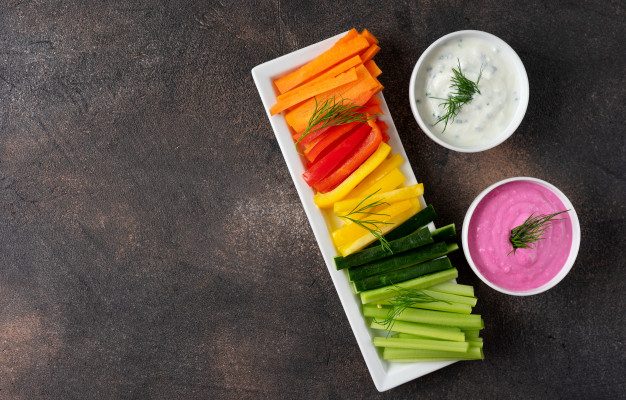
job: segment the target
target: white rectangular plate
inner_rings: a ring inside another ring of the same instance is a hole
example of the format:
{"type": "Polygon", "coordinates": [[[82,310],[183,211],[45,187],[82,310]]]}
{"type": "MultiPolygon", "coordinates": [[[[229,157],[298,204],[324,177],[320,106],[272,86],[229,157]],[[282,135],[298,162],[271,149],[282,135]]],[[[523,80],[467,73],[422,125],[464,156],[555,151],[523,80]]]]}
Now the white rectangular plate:
{"type": "MultiPolygon", "coordinates": [[[[329,48],[345,33],[338,35],[257,66],[252,69],[252,75],[285,160],[335,287],[358,344],[376,387],[380,391],[385,391],[448,365],[454,362],[390,363],[382,359],[381,355],[372,343],[373,334],[362,315],[360,298],[352,292],[346,272],[336,270],[333,259],[337,254],[328,230],[323,212],[313,202],[314,192],[309,188],[301,177],[304,170],[304,166],[295,146],[285,118],[282,114],[272,116],[269,110],[276,100],[276,94],[273,87],[272,80],[281,75],[300,66],[329,48]]],[[[388,124],[389,144],[392,148],[392,152],[402,155],[406,160],[400,168],[407,178],[408,185],[417,183],[382,93],[378,95],[384,115],[379,118],[388,124]]],[[[421,201],[424,206],[423,197],[421,201]]]]}

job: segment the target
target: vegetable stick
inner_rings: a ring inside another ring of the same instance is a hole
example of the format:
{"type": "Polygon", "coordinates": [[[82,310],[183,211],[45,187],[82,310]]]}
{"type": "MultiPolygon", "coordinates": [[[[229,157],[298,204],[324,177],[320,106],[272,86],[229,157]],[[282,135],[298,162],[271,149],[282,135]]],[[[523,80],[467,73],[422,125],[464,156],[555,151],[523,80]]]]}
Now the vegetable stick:
{"type": "MultiPolygon", "coordinates": [[[[387,192],[378,192],[368,197],[368,202],[373,202],[380,201],[388,203],[392,203],[412,198],[416,198],[422,195],[424,191],[423,184],[417,184],[387,192]]],[[[358,206],[363,199],[357,199],[349,199],[340,201],[334,204],[334,212],[338,214],[348,212],[358,206]]]]}
{"type": "Polygon", "coordinates": [[[370,60],[379,52],[381,48],[378,45],[374,44],[362,53],[360,55],[364,63],[370,60]]]}
{"type": "Polygon", "coordinates": [[[373,97],[371,98],[363,105],[367,107],[376,105],[380,106],[380,102],[378,98],[377,97],[373,97]]]}
{"type": "Polygon", "coordinates": [[[443,283],[445,284],[436,285],[430,288],[429,289],[434,291],[462,296],[470,297],[474,297],[474,288],[470,285],[466,285],[455,283],[443,283]]]}
{"type": "Polygon", "coordinates": [[[348,194],[345,198],[347,199],[362,198],[368,194],[376,192],[387,192],[397,188],[403,184],[406,179],[405,175],[396,167],[381,179],[375,182],[369,186],[361,188],[356,196],[354,191],[348,194]]]}
{"type": "Polygon", "coordinates": [[[481,348],[470,346],[466,353],[457,353],[446,351],[425,350],[407,349],[396,348],[388,347],[384,348],[383,355],[383,359],[395,362],[406,362],[411,363],[415,362],[432,361],[459,360],[459,359],[468,360],[482,360],[484,356],[481,348]]]}
{"type": "MultiPolygon", "coordinates": [[[[371,235],[370,231],[353,222],[349,221],[342,227],[332,232],[332,237],[334,242],[338,247],[364,235],[371,235]]],[[[404,212],[411,208],[412,204],[409,200],[405,200],[385,207],[379,211],[376,212],[380,214],[376,219],[380,221],[380,228],[389,225],[388,221],[394,216],[404,212]]]]}
{"type": "Polygon", "coordinates": [[[365,142],[358,149],[354,154],[347,158],[339,168],[321,181],[313,186],[318,192],[325,193],[330,191],[342,182],[374,153],[383,140],[383,136],[374,120],[371,119],[366,122],[372,131],[365,142]]]}
{"type": "MultiPolygon", "coordinates": [[[[387,132],[388,128],[387,124],[383,121],[378,120],[377,123],[381,132],[383,136],[383,140],[384,142],[388,142],[390,138],[387,132]]],[[[382,115],[382,110],[381,113],[382,115]]]]}
{"type": "Polygon", "coordinates": [[[320,75],[308,81],[301,86],[303,86],[310,83],[319,81],[334,77],[345,71],[349,70],[351,68],[356,67],[363,63],[359,55],[355,55],[355,56],[347,60],[340,63],[329,69],[320,75]]]}
{"type": "MultiPolygon", "coordinates": [[[[394,251],[394,256],[390,258],[387,252],[387,257],[378,259],[372,262],[357,267],[349,268],[348,273],[350,281],[362,281],[372,277],[384,275],[422,263],[439,258],[452,252],[458,250],[458,245],[441,242],[434,242],[431,236],[429,244],[419,246],[399,254],[394,251]]],[[[363,251],[379,249],[379,245],[364,250],[363,251]]],[[[391,248],[391,243],[395,243],[403,238],[389,242],[391,248]]],[[[417,230],[417,232],[424,228],[428,229],[426,226],[417,230]]],[[[421,275],[424,275],[431,272],[425,272],[421,275]]]]}
{"type": "Polygon", "coordinates": [[[333,97],[346,100],[357,106],[361,106],[367,102],[373,94],[380,90],[382,86],[376,79],[372,77],[364,66],[360,65],[356,69],[358,79],[354,82],[349,83],[317,96],[304,102],[285,114],[285,118],[288,124],[297,132],[301,133],[306,129],[309,119],[314,112],[317,104],[321,104],[333,97]]]}
{"type": "Polygon", "coordinates": [[[327,130],[325,134],[320,136],[314,141],[304,145],[304,154],[308,161],[313,162],[331,145],[346,134],[356,128],[361,123],[357,122],[352,122],[354,123],[345,124],[333,127],[331,129],[327,130]]]}
{"type": "Polygon", "coordinates": [[[378,125],[381,132],[386,132],[388,130],[388,126],[384,121],[378,120],[376,121],[378,125]]]}
{"type": "Polygon", "coordinates": [[[375,62],[373,62],[375,61],[371,59],[363,63],[366,68],[374,78],[377,78],[382,72],[375,62]]]}
{"type": "Polygon", "coordinates": [[[382,134],[375,123],[371,124],[367,123],[357,129],[367,128],[369,134],[363,143],[339,165],[336,170],[312,186],[318,191],[324,193],[333,189],[342,182],[375,152],[382,141],[382,134]]]}
{"type": "MultiPolygon", "coordinates": [[[[464,342],[465,336],[463,332],[457,328],[421,324],[402,321],[395,321],[391,329],[392,331],[397,332],[414,334],[428,338],[458,342],[464,342]]],[[[374,320],[369,327],[376,329],[386,330],[387,326],[379,323],[374,320]]]]}
{"type": "Polygon", "coordinates": [[[354,130],[347,136],[325,156],[308,168],[302,175],[308,185],[318,189],[317,184],[325,181],[327,177],[335,175],[336,170],[343,168],[346,158],[350,158],[352,154],[363,146],[363,142],[369,140],[371,129],[368,125],[362,124],[359,128],[354,130]]]}
{"type": "Polygon", "coordinates": [[[351,28],[344,36],[337,41],[337,44],[345,43],[346,42],[357,37],[359,35],[358,31],[354,28],[351,28]]]}
{"type": "MultiPolygon", "coordinates": [[[[354,281],[356,290],[360,292],[374,289],[386,286],[416,278],[451,268],[453,267],[448,257],[438,258],[426,261],[413,265],[407,264],[410,262],[409,257],[405,257],[402,263],[407,267],[394,270],[378,275],[369,277],[359,281],[354,281]]],[[[414,322],[423,322],[421,321],[414,321],[407,318],[395,318],[397,319],[414,322]]],[[[441,244],[436,245],[442,245],[445,250],[445,243],[441,244]]],[[[430,311],[428,310],[418,310],[421,311],[430,311]]],[[[448,324],[439,324],[442,325],[450,325],[448,324]]]]}
{"type": "MultiPolygon", "coordinates": [[[[373,303],[377,303],[395,297],[397,291],[394,289],[412,289],[421,290],[433,285],[441,283],[454,279],[458,277],[458,271],[455,267],[451,269],[431,274],[396,284],[393,288],[389,286],[362,292],[360,294],[362,304],[373,303]]],[[[413,332],[404,332],[408,334],[413,332]]]]}
{"type": "Polygon", "coordinates": [[[316,194],[314,197],[314,201],[317,206],[321,208],[327,208],[332,206],[337,201],[341,200],[369,174],[378,166],[383,162],[391,150],[391,147],[385,143],[381,143],[379,147],[363,164],[338,186],[330,192],[322,194],[316,194]]]}
{"type": "Polygon", "coordinates": [[[374,105],[366,106],[362,109],[363,112],[372,115],[378,115],[382,114],[382,110],[380,106],[375,104],[374,105]]]}
{"type": "Polygon", "coordinates": [[[442,301],[448,301],[463,304],[469,305],[473,307],[477,305],[477,298],[474,297],[460,296],[452,294],[439,292],[438,291],[430,290],[433,288],[427,288],[429,289],[424,289],[424,293],[435,299],[442,301]]]}
{"type": "MultiPolygon", "coordinates": [[[[438,301],[430,301],[428,302],[420,302],[412,303],[411,307],[415,308],[449,312],[453,313],[464,314],[471,314],[472,307],[468,305],[459,303],[438,301]]],[[[392,301],[383,301],[381,305],[390,305],[392,301]]]]}
{"type": "Polygon", "coordinates": [[[349,257],[335,256],[334,259],[337,270],[348,269],[348,276],[351,281],[354,281],[353,276],[360,274],[366,264],[385,259],[389,256],[388,249],[395,253],[399,253],[432,243],[433,241],[428,227],[423,227],[402,238],[388,242],[388,248],[384,249],[380,246],[373,246],[352,254],[349,257]]]}
{"type": "MultiPolygon", "coordinates": [[[[386,221],[390,225],[385,225],[379,228],[383,235],[387,233],[397,226],[401,224],[409,218],[416,214],[420,209],[420,205],[418,201],[414,199],[410,199],[411,206],[408,210],[393,217],[386,221]]],[[[342,256],[346,256],[364,248],[364,247],[377,240],[369,231],[367,233],[349,243],[339,247],[338,250],[342,256]]]]}
{"type": "Polygon", "coordinates": [[[463,329],[481,329],[483,325],[480,314],[460,314],[445,312],[411,308],[404,308],[396,317],[397,320],[437,325],[450,326],[457,327],[463,329]]]}
{"type": "Polygon", "coordinates": [[[328,50],[299,68],[275,80],[274,84],[281,94],[286,92],[313,78],[332,66],[366,50],[369,46],[368,41],[361,36],[356,36],[355,38],[337,43],[328,50]]]}
{"type": "MultiPolygon", "coordinates": [[[[383,163],[370,174],[355,188],[345,197],[349,199],[360,198],[376,191],[371,189],[372,185],[383,178],[392,171],[401,165],[404,161],[403,157],[398,154],[394,154],[394,155],[385,160],[383,163]]],[[[384,192],[389,191],[380,189],[380,192],[384,192]]]]}
{"type": "Polygon", "coordinates": [[[424,339],[392,338],[380,337],[374,337],[373,344],[377,347],[386,347],[409,349],[444,351],[448,351],[458,353],[466,353],[469,348],[469,343],[465,342],[457,342],[440,340],[424,339]]]}
{"type": "Polygon", "coordinates": [[[283,111],[288,108],[293,106],[319,94],[321,94],[338,87],[357,80],[357,75],[356,70],[353,68],[334,77],[304,85],[298,87],[278,96],[277,101],[270,109],[271,114],[274,115],[283,111]]]}
{"type": "Polygon", "coordinates": [[[363,29],[361,33],[362,36],[371,44],[378,44],[379,42],[377,38],[370,32],[366,29],[363,29]]]}

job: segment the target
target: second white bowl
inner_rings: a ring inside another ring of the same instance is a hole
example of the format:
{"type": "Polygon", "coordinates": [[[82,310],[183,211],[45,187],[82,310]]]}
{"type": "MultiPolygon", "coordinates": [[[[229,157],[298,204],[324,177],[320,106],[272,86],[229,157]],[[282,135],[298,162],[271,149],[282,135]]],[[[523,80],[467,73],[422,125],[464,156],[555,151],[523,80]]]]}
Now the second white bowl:
{"type": "Polygon", "coordinates": [[[474,272],[485,284],[498,291],[506,294],[520,296],[525,296],[537,294],[546,291],[559,283],[569,272],[575,262],[580,246],[581,234],[579,220],[576,212],[571,202],[558,188],[551,184],[540,179],[529,177],[514,177],[497,182],[483,190],[475,199],[470,206],[465,216],[461,235],[462,239],[462,247],[467,261],[474,272]],[[563,204],[565,208],[569,210],[568,214],[571,220],[572,228],[572,240],[570,250],[567,258],[564,264],[556,275],[547,282],[538,287],[528,290],[517,291],[504,288],[490,281],[481,271],[473,260],[469,246],[469,226],[475,211],[478,206],[485,197],[495,189],[503,185],[515,181],[526,181],[541,185],[550,190],[563,204]]]}

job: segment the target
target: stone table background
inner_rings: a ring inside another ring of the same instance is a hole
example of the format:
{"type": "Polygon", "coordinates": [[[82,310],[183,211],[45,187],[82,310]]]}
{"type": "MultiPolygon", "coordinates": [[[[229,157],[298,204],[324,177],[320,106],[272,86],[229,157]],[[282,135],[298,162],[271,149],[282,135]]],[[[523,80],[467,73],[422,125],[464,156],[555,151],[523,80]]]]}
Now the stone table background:
{"type": "Polygon", "coordinates": [[[410,399],[618,399],[626,392],[624,231],[626,107],[626,4],[622,1],[523,2],[519,1],[455,2],[386,2],[336,1],[325,4],[259,1],[6,1],[0,5],[0,399],[256,399],[260,398],[345,399],[387,398],[410,399]],[[526,174],[551,181],[569,196],[580,214],[583,240],[577,263],[562,284],[542,295],[522,299],[502,295],[481,284],[458,254],[454,260],[463,283],[475,284],[485,320],[486,361],[459,363],[380,395],[375,390],[328,275],[252,81],[251,67],[355,26],[370,28],[383,43],[378,57],[385,93],[415,173],[426,185],[426,195],[440,213],[439,223],[455,222],[459,227],[469,203],[486,186],[503,178],[526,174]],[[520,55],[529,73],[531,96],[527,115],[515,135],[497,148],[480,154],[458,154],[437,146],[419,131],[408,106],[407,89],[412,66],[425,47],[447,32],[468,28],[490,31],[507,41],[520,55]]]}

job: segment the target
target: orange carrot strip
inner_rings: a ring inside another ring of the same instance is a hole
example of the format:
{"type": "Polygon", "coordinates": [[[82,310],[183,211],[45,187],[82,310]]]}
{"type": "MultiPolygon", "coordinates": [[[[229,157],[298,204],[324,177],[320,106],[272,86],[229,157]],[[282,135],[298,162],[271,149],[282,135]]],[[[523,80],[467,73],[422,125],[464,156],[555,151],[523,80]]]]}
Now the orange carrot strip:
{"type": "Polygon", "coordinates": [[[366,29],[362,29],[364,30],[360,34],[367,39],[370,44],[378,44],[379,42],[377,38],[370,32],[366,29]]]}
{"type": "Polygon", "coordinates": [[[315,109],[316,103],[321,104],[334,96],[338,101],[342,99],[349,101],[355,105],[360,106],[366,103],[374,93],[378,92],[383,87],[376,79],[372,77],[364,66],[360,66],[356,68],[358,80],[339,87],[325,93],[317,96],[302,103],[285,114],[286,121],[296,132],[300,133],[305,130],[309,120],[315,109]]]}
{"type": "MultiPolygon", "coordinates": [[[[359,55],[355,55],[355,56],[327,70],[323,73],[313,79],[307,81],[299,87],[312,82],[316,82],[331,77],[335,77],[341,73],[346,71],[351,68],[363,64],[359,55]]],[[[291,107],[287,108],[287,111],[291,111],[295,107],[291,107]]]]}
{"type": "Polygon", "coordinates": [[[272,115],[282,112],[286,109],[310,98],[351,82],[357,81],[357,74],[354,68],[353,68],[335,77],[309,84],[306,84],[278,96],[277,101],[270,109],[272,115]]]}
{"type": "Polygon", "coordinates": [[[375,61],[371,59],[364,63],[364,65],[370,73],[374,78],[377,78],[382,72],[375,62],[373,62],[375,61]]]}
{"type": "Polygon", "coordinates": [[[372,96],[363,106],[363,107],[362,111],[369,114],[382,114],[382,109],[381,109],[379,100],[376,97],[372,96]]]}
{"type": "Polygon", "coordinates": [[[310,83],[319,81],[334,77],[352,68],[357,66],[363,63],[359,55],[355,55],[347,60],[327,70],[320,75],[308,81],[301,86],[303,86],[310,83]]]}
{"type": "Polygon", "coordinates": [[[370,60],[380,51],[380,47],[378,45],[374,44],[367,49],[367,50],[360,54],[363,61],[364,62],[366,62],[370,60]]]}
{"type": "Polygon", "coordinates": [[[365,113],[367,113],[373,115],[378,114],[382,114],[382,110],[380,106],[381,105],[374,104],[372,105],[365,105],[363,109],[361,110],[365,113]]]}
{"type": "Polygon", "coordinates": [[[358,31],[354,28],[352,28],[341,38],[337,41],[337,44],[344,43],[352,39],[353,39],[359,35],[358,31]]]}
{"type": "Polygon", "coordinates": [[[343,42],[337,43],[328,50],[299,68],[275,80],[274,83],[280,93],[284,93],[296,87],[309,79],[313,78],[327,69],[353,56],[362,52],[368,48],[369,44],[366,39],[361,36],[343,42]]]}
{"type": "Polygon", "coordinates": [[[365,105],[364,103],[364,107],[365,107],[373,106],[378,105],[379,107],[380,103],[377,97],[373,97],[369,99],[365,105]]]}

